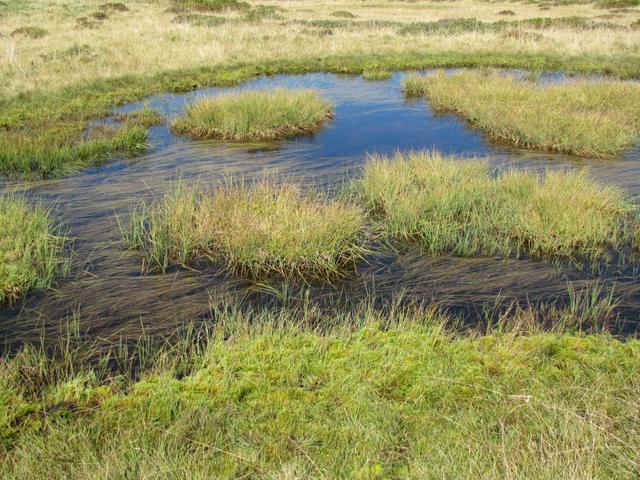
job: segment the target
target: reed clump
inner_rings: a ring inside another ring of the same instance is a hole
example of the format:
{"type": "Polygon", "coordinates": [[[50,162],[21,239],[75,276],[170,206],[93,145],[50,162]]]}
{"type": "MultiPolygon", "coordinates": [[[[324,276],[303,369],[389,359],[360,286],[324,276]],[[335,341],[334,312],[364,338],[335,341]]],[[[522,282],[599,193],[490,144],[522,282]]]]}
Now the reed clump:
{"type": "Polygon", "coordinates": [[[272,91],[247,91],[203,99],[189,106],[184,115],[173,122],[172,127],[175,132],[195,138],[214,138],[222,140],[241,142],[246,141],[270,140],[312,133],[321,127],[332,115],[333,107],[329,102],[321,98],[315,91],[306,89],[294,90],[277,89],[272,91]]]}
{"type": "Polygon", "coordinates": [[[637,143],[640,135],[640,87],[637,83],[610,80],[588,81],[541,86],[533,82],[494,72],[488,73],[469,71],[448,75],[443,72],[433,76],[415,76],[407,78],[403,84],[407,95],[426,96],[436,110],[456,112],[492,137],[520,147],[540,149],[589,157],[609,157],[618,155],[637,143]]]}
{"type": "Polygon", "coordinates": [[[202,261],[222,264],[226,270],[256,278],[273,274],[285,277],[319,277],[326,278],[340,275],[364,255],[368,229],[365,215],[359,207],[320,196],[312,196],[291,183],[280,186],[264,180],[254,185],[230,184],[209,192],[197,187],[178,186],[163,199],[152,205],[134,209],[129,227],[122,230],[127,244],[144,252],[146,270],[165,270],[171,263],[192,264],[202,261]]]}
{"type": "Polygon", "coordinates": [[[14,196],[0,195],[0,263],[0,305],[12,303],[34,288],[48,288],[52,286],[56,273],[65,273],[69,262],[63,252],[69,240],[55,223],[47,210],[39,206],[30,206],[22,199],[14,196]]]}
{"type": "Polygon", "coordinates": [[[368,207],[379,214],[389,236],[397,239],[416,241],[431,255],[450,254],[463,256],[486,255],[519,256],[523,254],[548,257],[599,257],[612,248],[622,248],[630,242],[635,207],[619,189],[599,184],[588,177],[585,171],[548,171],[543,175],[516,171],[492,172],[488,162],[483,160],[466,161],[460,158],[444,156],[436,152],[414,152],[404,155],[398,154],[393,158],[372,156],[365,167],[363,176],[356,187],[368,207]]]}

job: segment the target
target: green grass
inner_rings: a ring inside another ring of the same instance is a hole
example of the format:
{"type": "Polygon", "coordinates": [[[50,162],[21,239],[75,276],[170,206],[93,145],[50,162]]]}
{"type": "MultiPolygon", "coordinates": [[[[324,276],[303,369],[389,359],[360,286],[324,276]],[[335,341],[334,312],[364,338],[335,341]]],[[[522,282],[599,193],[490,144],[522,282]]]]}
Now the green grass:
{"type": "Polygon", "coordinates": [[[632,82],[612,81],[578,81],[574,83],[544,86],[497,73],[468,72],[449,75],[442,73],[432,76],[416,76],[405,79],[404,86],[407,95],[427,96],[435,110],[456,112],[469,120],[471,124],[486,132],[493,138],[505,141],[520,147],[541,149],[590,157],[605,157],[616,156],[638,143],[640,135],[640,85],[632,82]]]}
{"type": "Polygon", "coordinates": [[[484,255],[523,255],[558,257],[584,257],[597,258],[605,254],[609,248],[621,249],[632,242],[634,206],[618,188],[601,185],[590,179],[584,171],[560,172],[549,171],[543,176],[524,172],[510,171],[494,174],[485,160],[465,161],[459,158],[443,156],[437,153],[414,152],[406,155],[398,154],[393,158],[373,156],[366,165],[362,179],[356,181],[356,188],[367,206],[381,217],[388,235],[395,239],[417,241],[430,255],[451,254],[463,256],[484,255]]]}
{"type": "Polygon", "coordinates": [[[202,99],[187,107],[185,114],[174,121],[172,125],[174,132],[196,138],[213,138],[237,142],[276,139],[311,133],[321,127],[324,122],[332,116],[332,104],[322,99],[314,90],[293,90],[278,89],[271,91],[249,91],[220,95],[216,97],[202,99]]]}
{"type": "Polygon", "coordinates": [[[227,270],[256,277],[274,274],[289,277],[318,277],[327,278],[339,275],[363,255],[367,229],[365,216],[359,207],[303,193],[296,185],[277,186],[266,181],[250,186],[242,184],[224,186],[212,192],[204,192],[197,188],[188,188],[181,185],[156,204],[133,209],[130,225],[122,228],[125,240],[130,247],[143,250],[146,270],[165,270],[173,262],[192,265],[199,260],[222,263],[227,270]]]}
{"type": "Polygon", "coordinates": [[[430,311],[356,309],[346,316],[297,316],[287,312],[225,310],[217,313],[218,326],[199,336],[191,330],[159,350],[141,341],[137,360],[121,349],[113,349],[90,367],[71,340],[52,356],[30,347],[0,363],[0,436],[3,452],[0,474],[5,479],[231,478],[439,479],[443,478],[522,479],[634,478],[638,477],[640,341],[620,341],[606,335],[516,334],[461,335],[447,331],[440,316],[430,311]],[[104,367],[109,361],[120,366],[121,374],[109,374],[104,367]],[[326,325],[324,334],[302,326],[309,323],[326,325]]]}
{"type": "Polygon", "coordinates": [[[0,232],[0,306],[13,303],[34,288],[47,288],[52,287],[56,273],[65,273],[69,264],[64,253],[68,240],[51,217],[48,211],[41,207],[28,205],[23,199],[14,196],[0,195],[0,224],[2,228],[0,232]]]}
{"type": "Polygon", "coordinates": [[[77,140],[77,126],[64,126],[41,131],[19,133],[0,131],[0,171],[9,177],[38,178],[55,177],[78,172],[85,167],[99,163],[107,157],[118,152],[136,153],[145,149],[147,137],[146,128],[133,124],[126,124],[119,129],[96,129],[97,134],[93,138],[77,140]]]}
{"type": "MultiPolygon", "coordinates": [[[[206,67],[162,72],[158,74],[143,74],[96,80],[60,89],[25,92],[15,96],[0,98],[0,143],[10,145],[8,149],[0,149],[0,173],[7,175],[33,177],[61,176],[74,172],[88,164],[108,158],[113,150],[105,147],[88,162],[75,162],[75,156],[65,153],[81,141],[83,128],[90,119],[108,116],[115,106],[144,99],[150,95],[165,92],[183,92],[206,86],[230,86],[264,75],[287,74],[300,74],[319,71],[359,75],[375,64],[377,69],[392,71],[446,67],[497,67],[530,69],[534,71],[557,70],[572,73],[605,73],[627,78],[640,76],[640,64],[634,56],[620,55],[602,57],[586,56],[564,56],[541,54],[463,53],[432,53],[421,51],[408,51],[403,53],[378,55],[342,55],[248,64],[241,63],[222,67],[206,67]],[[26,130],[37,133],[42,140],[39,150],[48,151],[46,155],[34,155],[34,146],[23,138],[26,130]],[[64,145],[52,140],[60,137],[60,129],[68,140],[64,145]],[[62,163],[51,169],[51,157],[62,159],[62,163]]],[[[136,152],[139,148],[139,142],[133,142],[128,146],[136,152]]]]}

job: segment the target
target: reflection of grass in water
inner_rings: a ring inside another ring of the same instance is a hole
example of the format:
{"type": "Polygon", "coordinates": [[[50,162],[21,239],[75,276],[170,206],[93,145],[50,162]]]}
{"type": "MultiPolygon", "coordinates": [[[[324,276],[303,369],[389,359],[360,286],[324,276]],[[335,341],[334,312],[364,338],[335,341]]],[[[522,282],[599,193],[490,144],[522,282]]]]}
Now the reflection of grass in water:
{"type": "Polygon", "coordinates": [[[0,304],[11,303],[34,288],[49,288],[53,283],[55,274],[66,270],[68,263],[63,257],[63,250],[67,241],[46,210],[41,207],[31,207],[22,199],[0,195],[0,304]]]}
{"type": "Polygon", "coordinates": [[[286,276],[314,276],[327,277],[339,274],[351,263],[363,255],[366,229],[363,212],[355,206],[322,198],[313,198],[303,193],[294,185],[277,186],[265,181],[253,186],[238,185],[224,187],[210,193],[180,186],[155,205],[132,211],[131,226],[122,228],[127,244],[144,252],[147,269],[165,269],[173,261],[188,265],[199,259],[207,259],[224,263],[229,270],[248,274],[254,277],[274,273],[286,276]]]}
{"type": "Polygon", "coordinates": [[[293,90],[278,89],[271,91],[249,91],[223,95],[198,101],[188,107],[185,114],[174,121],[172,127],[177,133],[187,135],[194,138],[214,138],[233,141],[245,141],[275,139],[308,133],[318,129],[332,114],[332,105],[323,99],[314,90],[293,90]]]}
{"type": "Polygon", "coordinates": [[[544,177],[522,172],[508,171],[494,177],[486,161],[467,162],[453,157],[444,157],[437,153],[412,152],[405,156],[398,154],[395,158],[373,157],[365,168],[363,177],[356,185],[368,207],[380,213],[389,235],[395,238],[417,240],[429,254],[482,255],[517,255],[528,253],[536,256],[567,257],[577,256],[596,257],[602,255],[608,247],[619,247],[629,241],[628,225],[635,209],[618,189],[601,185],[589,179],[584,172],[547,172],[544,177]]]}
{"type": "Polygon", "coordinates": [[[180,472],[187,478],[255,477],[284,478],[292,472],[298,478],[454,478],[471,471],[480,478],[560,478],[571,472],[578,478],[634,478],[640,429],[637,417],[640,344],[635,338],[622,342],[607,335],[561,335],[501,327],[484,334],[462,334],[448,330],[445,317],[433,311],[396,307],[383,309],[354,305],[349,312],[323,315],[313,309],[301,311],[240,310],[231,306],[214,311],[217,323],[207,331],[187,328],[169,342],[144,339],[131,348],[118,345],[94,359],[94,368],[86,360],[98,353],[83,345],[76,330],[46,354],[38,348],[28,348],[0,364],[1,436],[4,454],[1,470],[7,478],[59,478],[71,475],[88,479],[110,476],[113,471],[135,471],[138,476],[153,478],[161,472],[180,472]]]}
{"type": "Polygon", "coordinates": [[[576,83],[547,86],[540,86],[505,75],[463,72],[450,75],[443,74],[425,77],[410,77],[405,80],[404,87],[408,95],[426,95],[435,109],[458,112],[493,137],[519,146],[549,150],[586,156],[606,157],[616,155],[635,144],[640,136],[640,85],[630,82],[609,81],[576,83]]]}

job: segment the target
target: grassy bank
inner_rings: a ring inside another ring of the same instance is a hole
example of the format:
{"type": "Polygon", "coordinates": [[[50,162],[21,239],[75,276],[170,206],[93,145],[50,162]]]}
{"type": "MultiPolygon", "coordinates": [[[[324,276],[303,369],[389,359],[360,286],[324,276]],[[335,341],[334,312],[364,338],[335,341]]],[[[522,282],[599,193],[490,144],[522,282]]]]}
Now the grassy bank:
{"type": "Polygon", "coordinates": [[[247,91],[201,99],[188,106],[184,115],[178,118],[171,124],[174,132],[196,138],[214,138],[231,141],[248,141],[276,139],[311,133],[319,129],[326,120],[332,116],[333,107],[313,90],[293,90],[278,89],[271,91],[247,91]]]}
{"type": "Polygon", "coordinates": [[[218,326],[201,335],[186,334],[160,350],[143,341],[137,363],[127,354],[113,352],[91,367],[80,360],[84,353],[70,341],[55,354],[45,355],[33,347],[0,363],[0,428],[3,453],[2,478],[363,478],[549,478],[637,478],[640,425],[637,415],[640,386],[640,344],[637,340],[619,341],[605,335],[563,335],[552,333],[461,335],[446,330],[443,317],[431,311],[394,309],[386,312],[354,308],[351,314],[323,317],[294,315],[290,312],[224,310],[217,313],[218,326]],[[106,371],[107,360],[121,366],[119,374],[106,371]],[[323,325],[322,333],[304,324],[323,325]]]}
{"type": "Polygon", "coordinates": [[[580,256],[596,257],[604,254],[608,248],[618,248],[631,242],[634,207],[619,189],[599,184],[588,177],[585,172],[548,172],[543,176],[524,172],[508,171],[494,175],[486,161],[467,161],[454,157],[445,157],[435,152],[415,152],[405,155],[398,154],[395,158],[372,157],[366,165],[362,179],[356,182],[356,187],[368,208],[379,214],[389,235],[393,238],[418,241],[429,254],[488,255],[580,256]]]}
{"type": "Polygon", "coordinates": [[[589,82],[543,86],[497,73],[462,72],[451,75],[443,73],[434,76],[410,77],[405,80],[404,87],[408,95],[425,95],[436,110],[456,112],[468,119],[472,124],[486,132],[495,139],[504,140],[517,146],[555,151],[586,156],[605,157],[618,155],[640,141],[640,85],[630,82],[609,81],[589,82]]]}
{"type": "Polygon", "coordinates": [[[227,270],[257,277],[273,274],[289,277],[329,277],[340,275],[364,254],[367,229],[364,212],[355,206],[304,193],[295,185],[278,186],[267,181],[255,185],[231,184],[209,193],[201,189],[180,186],[154,205],[141,207],[133,211],[130,225],[122,229],[128,246],[143,251],[146,270],[165,270],[171,263],[192,264],[202,261],[223,264],[227,270]]]}
{"type": "Polygon", "coordinates": [[[0,251],[0,306],[12,303],[34,288],[49,288],[53,283],[56,274],[65,272],[68,264],[63,251],[68,241],[60,230],[55,224],[48,211],[39,206],[33,207],[29,205],[22,199],[4,195],[0,195],[0,251]]]}

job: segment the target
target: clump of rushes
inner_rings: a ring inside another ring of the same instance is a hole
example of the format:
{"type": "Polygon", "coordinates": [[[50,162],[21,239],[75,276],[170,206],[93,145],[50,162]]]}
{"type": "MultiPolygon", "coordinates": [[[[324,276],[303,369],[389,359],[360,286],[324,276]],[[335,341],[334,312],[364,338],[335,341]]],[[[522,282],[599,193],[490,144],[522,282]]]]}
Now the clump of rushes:
{"type": "Polygon", "coordinates": [[[68,240],[60,229],[54,223],[48,211],[39,206],[31,207],[23,199],[11,196],[1,195],[0,200],[0,253],[0,305],[12,303],[33,288],[48,288],[53,284],[54,276],[59,272],[65,272],[68,266],[68,262],[63,253],[68,240]]]}
{"type": "Polygon", "coordinates": [[[99,162],[117,152],[135,153],[146,149],[147,129],[139,125],[126,123],[122,128],[101,130],[99,135],[88,139],[76,140],[78,135],[74,128],[67,130],[63,128],[41,131],[10,132],[0,130],[0,172],[9,177],[36,178],[56,177],[74,173],[88,166],[99,162]]]}
{"type": "Polygon", "coordinates": [[[228,185],[208,193],[199,188],[179,186],[162,200],[150,206],[142,206],[133,210],[130,227],[122,229],[126,243],[144,253],[146,270],[164,270],[173,262],[192,264],[202,260],[223,264],[228,271],[256,277],[274,274],[286,277],[307,277],[326,278],[337,276],[365,254],[365,245],[368,229],[365,216],[359,207],[322,197],[313,197],[291,184],[278,186],[266,181],[250,186],[244,184],[228,185]]]}
{"type": "Polygon", "coordinates": [[[508,170],[495,176],[486,160],[467,161],[434,153],[415,152],[405,155],[397,154],[395,158],[371,157],[356,188],[369,208],[380,214],[389,236],[396,239],[417,241],[430,254],[451,254],[463,256],[484,255],[519,255],[526,253],[534,256],[567,257],[577,256],[595,258],[605,254],[608,248],[616,248],[631,242],[629,224],[633,221],[634,208],[621,191],[616,188],[601,185],[590,179],[584,171],[562,172],[547,171],[544,176],[508,170]]]}
{"type": "Polygon", "coordinates": [[[195,138],[213,138],[236,142],[279,139],[312,132],[320,128],[323,123],[332,116],[333,107],[329,102],[321,98],[315,91],[306,89],[294,90],[277,89],[272,91],[247,91],[203,99],[189,106],[184,115],[173,122],[172,127],[175,132],[195,138]]]}
{"type": "Polygon", "coordinates": [[[410,95],[427,96],[435,109],[456,112],[493,137],[521,147],[534,148],[593,157],[608,157],[617,155],[637,143],[640,132],[640,85],[632,82],[612,81],[586,82],[541,86],[532,82],[497,73],[464,72],[451,75],[443,73],[432,76],[416,76],[407,78],[404,83],[405,92],[410,95]]]}

